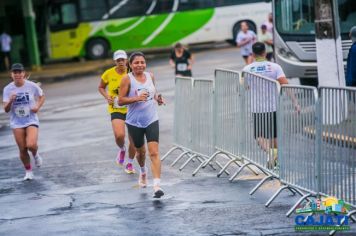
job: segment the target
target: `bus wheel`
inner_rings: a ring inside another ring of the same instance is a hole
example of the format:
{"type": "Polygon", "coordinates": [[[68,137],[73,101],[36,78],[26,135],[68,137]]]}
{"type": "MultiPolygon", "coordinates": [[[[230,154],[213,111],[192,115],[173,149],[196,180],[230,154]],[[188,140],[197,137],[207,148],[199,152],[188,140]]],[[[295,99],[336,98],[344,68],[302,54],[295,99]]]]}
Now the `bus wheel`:
{"type": "Polygon", "coordinates": [[[307,86],[311,86],[318,87],[318,79],[316,78],[299,78],[301,86],[302,85],[307,86]]]}
{"type": "Polygon", "coordinates": [[[105,58],[108,56],[109,46],[108,42],[106,40],[98,38],[94,39],[92,39],[87,43],[86,48],[86,55],[88,59],[92,59],[93,60],[98,59],[105,58]]]}
{"type": "MultiPolygon", "coordinates": [[[[241,22],[242,22],[244,21],[239,21],[234,24],[236,25],[234,25],[232,30],[234,42],[236,41],[236,37],[238,33],[240,30],[240,26],[241,22]]],[[[249,20],[243,20],[246,21],[248,25],[250,30],[251,30],[257,34],[257,29],[255,23],[249,20]]]]}

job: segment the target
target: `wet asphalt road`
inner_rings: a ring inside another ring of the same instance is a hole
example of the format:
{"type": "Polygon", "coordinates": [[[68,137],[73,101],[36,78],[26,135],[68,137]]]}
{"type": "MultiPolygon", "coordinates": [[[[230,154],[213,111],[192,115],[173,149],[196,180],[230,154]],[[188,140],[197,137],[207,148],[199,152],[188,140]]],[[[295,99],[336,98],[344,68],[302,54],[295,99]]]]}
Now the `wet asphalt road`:
{"type": "MultiPolygon", "coordinates": [[[[111,126],[105,103],[97,91],[99,76],[92,75],[87,77],[43,86],[47,99],[40,115],[40,151],[45,161],[40,169],[34,168],[35,180],[28,182],[22,182],[24,172],[17,154],[17,148],[8,125],[2,126],[0,130],[0,235],[122,235],[303,235],[294,231],[294,216],[286,219],[285,214],[298,198],[285,192],[268,209],[264,205],[267,200],[280,185],[275,181],[267,183],[251,197],[248,193],[262,176],[255,176],[245,171],[240,179],[232,183],[228,182],[227,177],[216,178],[216,172],[208,168],[200,172],[197,177],[191,177],[192,170],[198,165],[194,162],[181,172],[169,166],[175,156],[171,156],[163,162],[162,186],[167,194],[162,200],[153,200],[151,185],[146,189],[138,189],[137,184],[138,175],[128,175],[114,163],[117,148],[114,142],[111,126]]],[[[160,151],[162,155],[171,147],[172,140],[174,89],[173,71],[168,65],[167,60],[162,58],[149,60],[149,70],[155,74],[158,89],[166,99],[167,105],[159,108],[160,122],[160,151]]],[[[196,77],[213,77],[214,68],[241,69],[243,65],[237,50],[233,48],[222,48],[198,52],[193,72],[196,77]]],[[[0,112],[0,125],[5,125],[7,117],[0,112]]],[[[356,234],[356,228],[354,224],[349,235],[356,234]]],[[[326,235],[326,232],[318,232],[318,235],[326,235]]],[[[237,170],[233,166],[230,171],[237,170]]]]}

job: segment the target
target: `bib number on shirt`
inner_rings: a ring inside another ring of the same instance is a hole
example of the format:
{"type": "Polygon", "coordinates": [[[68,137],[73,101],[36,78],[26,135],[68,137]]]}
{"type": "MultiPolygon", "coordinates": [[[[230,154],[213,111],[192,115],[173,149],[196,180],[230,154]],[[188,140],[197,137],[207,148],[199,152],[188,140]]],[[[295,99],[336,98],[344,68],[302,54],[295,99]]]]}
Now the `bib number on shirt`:
{"type": "Polygon", "coordinates": [[[187,71],[188,69],[188,65],[185,63],[178,63],[177,66],[177,71],[187,71]]]}
{"type": "Polygon", "coordinates": [[[145,88],[141,88],[137,90],[138,96],[140,96],[143,92],[147,92],[148,93],[148,97],[147,97],[146,101],[148,101],[154,98],[153,97],[154,94],[150,93],[151,92],[147,89],[145,88]]]}
{"type": "Polygon", "coordinates": [[[26,106],[20,106],[15,108],[15,113],[17,117],[28,117],[30,114],[30,108],[26,106]]]}

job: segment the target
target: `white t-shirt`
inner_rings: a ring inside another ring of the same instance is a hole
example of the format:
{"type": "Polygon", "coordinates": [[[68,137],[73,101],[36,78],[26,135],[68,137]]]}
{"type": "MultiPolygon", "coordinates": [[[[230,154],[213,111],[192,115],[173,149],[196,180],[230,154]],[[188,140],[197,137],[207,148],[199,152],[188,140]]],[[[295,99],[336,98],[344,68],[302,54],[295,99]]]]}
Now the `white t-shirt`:
{"type": "Polygon", "coordinates": [[[261,33],[259,37],[259,41],[264,43],[266,48],[266,52],[269,53],[273,52],[273,50],[272,46],[264,42],[266,41],[273,40],[272,34],[268,32],[264,33],[266,34],[261,33]]]}
{"type": "MultiPolygon", "coordinates": [[[[252,105],[251,109],[253,113],[273,112],[277,110],[277,106],[278,92],[277,87],[269,81],[265,80],[261,83],[255,78],[247,75],[246,79],[250,89],[251,101],[252,105]]],[[[272,80],[277,80],[285,76],[281,66],[275,63],[267,61],[257,61],[244,67],[243,70],[245,72],[249,72],[263,76],[268,78],[272,80]]]]}
{"type": "Polygon", "coordinates": [[[248,56],[252,54],[252,46],[254,42],[255,44],[256,38],[257,38],[255,33],[253,31],[249,30],[245,33],[242,31],[239,32],[236,38],[236,43],[238,44],[248,39],[250,40],[249,43],[245,44],[245,45],[240,47],[240,51],[242,56],[248,56]]]}
{"type": "Polygon", "coordinates": [[[1,48],[2,52],[10,52],[11,50],[11,42],[12,42],[11,38],[8,34],[4,33],[0,35],[1,48]]]}
{"type": "Polygon", "coordinates": [[[43,95],[42,89],[36,84],[30,81],[25,80],[24,86],[18,87],[13,82],[9,84],[4,88],[3,95],[3,102],[6,103],[10,101],[12,94],[16,94],[16,97],[12,104],[10,112],[10,127],[13,129],[18,128],[22,128],[26,127],[30,125],[39,125],[39,120],[37,114],[32,112],[31,109],[35,104],[38,97],[43,95]]]}

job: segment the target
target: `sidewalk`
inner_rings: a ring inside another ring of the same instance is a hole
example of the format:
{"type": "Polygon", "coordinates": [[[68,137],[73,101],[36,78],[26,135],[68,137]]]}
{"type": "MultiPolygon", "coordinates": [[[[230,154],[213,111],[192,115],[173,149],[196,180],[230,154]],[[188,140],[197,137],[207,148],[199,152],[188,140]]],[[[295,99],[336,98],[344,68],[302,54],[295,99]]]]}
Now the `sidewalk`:
{"type": "MultiPolygon", "coordinates": [[[[41,71],[30,71],[27,67],[27,73],[30,74],[30,80],[43,83],[48,83],[60,81],[67,79],[88,75],[90,74],[101,73],[106,69],[113,65],[113,61],[110,59],[104,59],[102,60],[89,61],[73,62],[64,62],[53,64],[43,65],[41,71]]],[[[2,91],[5,85],[12,81],[9,72],[0,72],[0,94],[2,94],[2,91]]]]}

